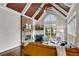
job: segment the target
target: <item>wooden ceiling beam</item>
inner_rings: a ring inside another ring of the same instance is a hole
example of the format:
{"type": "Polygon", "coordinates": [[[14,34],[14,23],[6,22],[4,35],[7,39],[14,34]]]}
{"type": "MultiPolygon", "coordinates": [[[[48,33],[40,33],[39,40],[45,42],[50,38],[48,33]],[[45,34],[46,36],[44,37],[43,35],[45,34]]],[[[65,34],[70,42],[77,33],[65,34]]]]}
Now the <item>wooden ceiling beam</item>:
{"type": "Polygon", "coordinates": [[[23,16],[27,11],[29,7],[30,7],[32,3],[30,3],[26,4],[26,5],[22,12],[23,16]]]}
{"type": "Polygon", "coordinates": [[[41,10],[45,4],[44,3],[42,4],[41,5],[32,17],[32,18],[36,18],[35,17],[41,10]]]}
{"type": "Polygon", "coordinates": [[[32,3],[31,5],[25,14],[27,16],[32,17],[38,9],[40,7],[41,3],[32,3]]]}
{"type": "Polygon", "coordinates": [[[38,20],[42,15],[43,14],[45,9],[49,7],[53,7],[52,6],[50,3],[46,3],[48,4],[45,4],[38,14],[36,15],[35,19],[38,20]]]}
{"type": "Polygon", "coordinates": [[[67,12],[65,11],[61,8],[60,7],[53,3],[51,3],[53,7],[54,8],[58,11],[64,16],[66,17],[67,16],[67,12]]]}
{"type": "Polygon", "coordinates": [[[56,4],[67,12],[69,11],[70,7],[67,6],[63,3],[54,3],[56,4]]]}
{"type": "Polygon", "coordinates": [[[52,6],[63,15],[66,17],[68,13],[60,7],[54,3],[52,3],[52,6]]]}
{"type": "Polygon", "coordinates": [[[28,3],[9,3],[5,6],[11,9],[21,13],[26,5],[28,3]]]}

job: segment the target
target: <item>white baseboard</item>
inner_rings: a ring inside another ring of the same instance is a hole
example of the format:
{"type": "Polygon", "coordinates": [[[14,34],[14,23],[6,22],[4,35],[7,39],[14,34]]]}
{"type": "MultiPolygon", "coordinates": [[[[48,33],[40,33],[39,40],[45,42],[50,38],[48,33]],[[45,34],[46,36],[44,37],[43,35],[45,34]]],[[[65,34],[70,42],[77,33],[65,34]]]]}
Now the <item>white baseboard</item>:
{"type": "Polygon", "coordinates": [[[4,52],[11,49],[15,48],[19,46],[21,46],[21,44],[18,44],[7,48],[3,50],[0,50],[0,53],[4,52]]]}

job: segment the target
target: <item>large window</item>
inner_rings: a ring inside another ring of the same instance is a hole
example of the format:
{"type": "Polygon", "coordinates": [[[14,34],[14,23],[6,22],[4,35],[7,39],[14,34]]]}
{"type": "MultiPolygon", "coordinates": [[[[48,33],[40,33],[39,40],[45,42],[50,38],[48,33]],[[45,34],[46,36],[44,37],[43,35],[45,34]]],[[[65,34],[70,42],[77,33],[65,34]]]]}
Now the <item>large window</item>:
{"type": "Polygon", "coordinates": [[[67,28],[68,32],[67,31],[68,34],[68,38],[67,38],[71,43],[75,44],[76,42],[76,13],[74,13],[74,16],[70,19],[69,19],[67,27],[69,28],[67,28]]]}
{"type": "Polygon", "coordinates": [[[44,35],[51,39],[52,38],[56,35],[56,17],[54,15],[50,14],[49,14],[45,17],[44,22],[44,31],[45,31],[44,35]]]}
{"type": "Polygon", "coordinates": [[[68,34],[75,36],[76,36],[76,18],[74,17],[68,24],[68,34]]]}

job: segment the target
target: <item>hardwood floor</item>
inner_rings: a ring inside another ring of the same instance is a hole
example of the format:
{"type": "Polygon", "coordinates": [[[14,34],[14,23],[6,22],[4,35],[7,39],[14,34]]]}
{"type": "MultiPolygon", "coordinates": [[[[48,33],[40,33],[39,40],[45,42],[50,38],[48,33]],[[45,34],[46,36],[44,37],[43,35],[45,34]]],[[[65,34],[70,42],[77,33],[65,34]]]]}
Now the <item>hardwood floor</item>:
{"type": "MultiPolygon", "coordinates": [[[[18,47],[8,50],[4,52],[0,53],[0,56],[29,56],[31,55],[26,55],[21,51],[25,48],[21,46],[18,46],[18,47]]],[[[67,56],[79,56],[79,49],[69,48],[67,49],[66,50],[67,56]]],[[[35,49],[36,49],[36,48],[35,47],[35,49]]],[[[46,50],[46,49],[45,48],[45,50],[46,50]]]]}
{"type": "Polygon", "coordinates": [[[0,56],[21,56],[22,52],[21,54],[21,46],[14,48],[1,53],[0,52],[0,56]]]}

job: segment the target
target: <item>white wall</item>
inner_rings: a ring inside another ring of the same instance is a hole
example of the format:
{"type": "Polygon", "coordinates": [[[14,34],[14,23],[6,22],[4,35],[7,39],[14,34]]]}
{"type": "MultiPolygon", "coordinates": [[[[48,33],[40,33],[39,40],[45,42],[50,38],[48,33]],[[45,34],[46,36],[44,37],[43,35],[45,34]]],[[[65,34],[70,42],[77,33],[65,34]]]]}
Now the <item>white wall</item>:
{"type": "Polygon", "coordinates": [[[20,40],[21,42],[20,37],[20,14],[16,12],[12,12],[14,11],[10,12],[12,11],[7,8],[1,7],[0,8],[0,52],[2,52],[12,48],[16,47],[20,45],[20,40]]]}
{"type": "Polygon", "coordinates": [[[76,6],[77,18],[77,46],[79,49],[79,3],[77,3],[76,6]]]}

